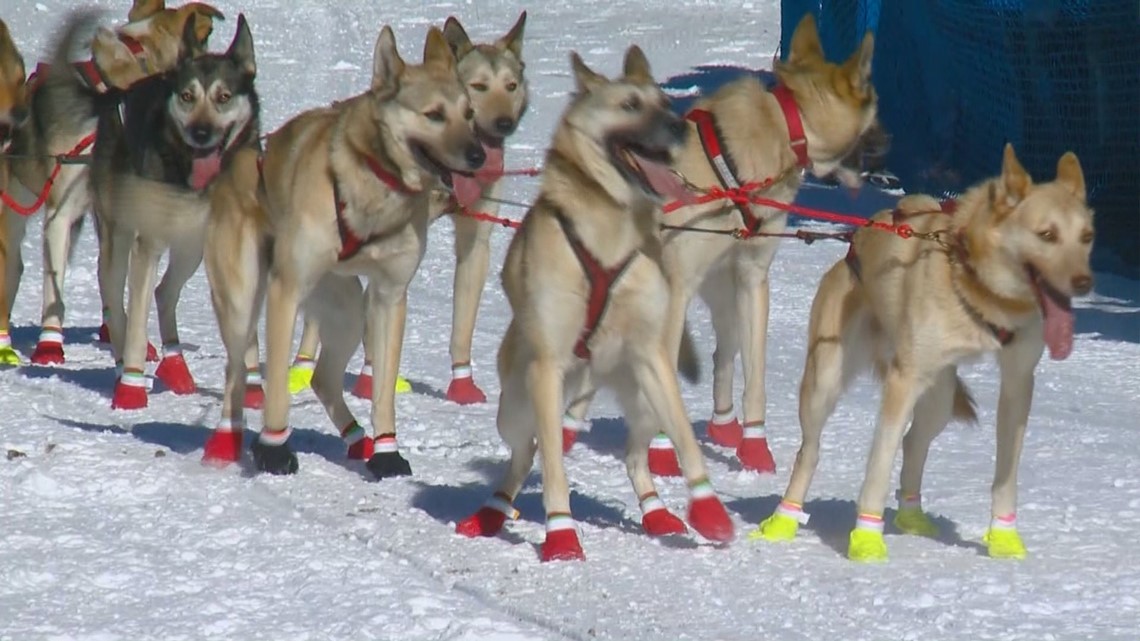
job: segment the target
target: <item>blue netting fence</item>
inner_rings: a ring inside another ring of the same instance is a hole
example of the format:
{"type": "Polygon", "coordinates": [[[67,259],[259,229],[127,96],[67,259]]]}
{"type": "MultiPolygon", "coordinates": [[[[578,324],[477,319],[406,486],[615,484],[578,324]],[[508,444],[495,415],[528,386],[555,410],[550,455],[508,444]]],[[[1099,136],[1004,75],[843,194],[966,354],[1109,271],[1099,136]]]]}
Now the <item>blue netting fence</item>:
{"type": "Polygon", "coordinates": [[[835,61],[848,57],[868,28],[877,34],[873,74],[880,101],[881,122],[893,137],[887,163],[907,191],[949,195],[999,171],[1002,143],[1011,141],[1025,166],[1037,180],[1052,180],[1059,155],[1070,149],[1080,156],[1098,226],[1098,266],[1135,275],[1140,267],[1140,3],[1136,0],[783,0],[781,27],[784,52],[798,20],[808,11],[816,15],[827,56],[835,61]]]}

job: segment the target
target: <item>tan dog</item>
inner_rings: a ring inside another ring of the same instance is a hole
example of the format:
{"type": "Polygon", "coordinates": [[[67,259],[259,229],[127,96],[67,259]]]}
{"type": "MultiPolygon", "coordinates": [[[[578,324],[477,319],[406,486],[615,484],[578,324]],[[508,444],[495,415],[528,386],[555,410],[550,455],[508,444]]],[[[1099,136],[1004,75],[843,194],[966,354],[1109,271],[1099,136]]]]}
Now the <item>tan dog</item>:
{"type": "Polygon", "coordinates": [[[257,469],[273,473],[293,473],[298,465],[289,445],[287,372],[296,317],[301,304],[320,328],[322,347],[312,386],[349,447],[349,458],[364,460],[377,478],[410,474],[410,465],[396,449],[394,387],[403,339],[407,288],[424,254],[432,193],[441,184],[454,185],[453,174],[468,174],[481,166],[485,156],[473,129],[473,110],[457,74],[455,59],[440,29],[431,28],[425,41],[423,65],[407,65],[399,56],[391,28],[383,27],[375,46],[371,90],[350,99],[296,116],[267,139],[263,161],[253,152],[241,153],[213,190],[205,254],[213,302],[229,358],[221,423],[206,447],[205,459],[224,463],[239,458],[246,368],[256,366],[256,326],[263,295],[267,292],[265,428],[251,449],[257,469]],[[362,337],[366,313],[374,334],[369,353],[377,369],[372,390],[372,438],[367,438],[343,401],[344,368],[362,337]],[[368,276],[368,291],[361,290],[360,276],[368,276]]]}
{"type": "Polygon", "coordinates": [[[659,500],[646,462],[649,441],[661,426],[677,443],[692,496],[688,518],[695,529],[710,540],[727,541],[733,537],[733,524],[709,484],[702,455],[685,415],[677,379],[676,353],[667,353],[662,338],[665,329],[661,310],[668,297],[668,286],[656,255],[660,199],[684,197],[686,191],[669,166],[684,140],[687,129],[653,79],[643,52],[634,45],[625,54],[623,77],[612,81],[590,70],[575,53],[571,57],[577,91],[557,127],[546,158],[541,190],[509,247],[501,280],[513,313],[497,357],[502,388],[497,419],[498,431],[511,450],[510,465],[495,494],[476,514],[458,524],[458,532],[471,536],[496,534],[514,509],[510,506],[531,469],[536,451],[540,451],[547,535],[542,547],[542,560],[581,559],[583,554],[569,506],[569,490],[563,466],[560,424],[565,390],[592,386],[594,380],[616,389],[628,420],[627,470],[644,512],[643,525],[650,535],[683,533],[686,527],[659,500]]]}
{"type": "Polygon", "coordinates": [[[858,520],[850,538],[849,557],[855,560],[884,560],[887,552],[882,533],[882,516],[893,463],[901,441],[903,457],[896,525],[904,532],[935,536],[938,530],[921,509],[920,496],[924,466],[930,445],[952,417],[976,422],[973,403],[956,373],[957,364],[996,352],[1002,374],[997,417],[997,453],[992,495],[992,522],[985,538],[990,556],[1022,558],[1026,552],[1015,527],[1017,469],[1033,394],[1034,370],[1046,345],[1053,359],[1066,359],[1072,348],[1073,322],[1070,298],[1088,293],[1093,288],[1089,260],[1094,231],[1080,163],[1071,151],[1059,158],[1056,181],[1035,185],[1007,144],[1001,175],[969,189],[950,216],[941,212],[937,201],[925,196],[906,196],[894,212],[882,212],[872,219],[883,223],[906,222],[922,235],[939,239],[941,244],[872,229],[857,230],[848,259],[835,265],[824,275],[812,306],[806,364],[800,391],[801,445],[784,499],[776,513],[761,525],[759,533],[769,539],[791,539],[803,518],[802,505],[818,461],[821,430],[844,389],[858,373],[873,368],[883,382],[881,409],[858,505],[858,520]]]}
{"type": "MultiPolygon", "coordinates": [[[[10,181],[9,160],[5,155],[12,143],[16,132],[25,126],[29,113],[26,87],[24,61],[5,23],[0,19],[0,194],[8,194],[10,181]]],[[[10,307],[15,291],[8,282],[7,274],[0,275],[0,366],[19,365],[19,358],[11,345],[9,334],[10,307]]],[[[10,247],[8,219],[0,220],[0,271],[7,264],[10,251],[18,252],[18,239],[15,247],[10,247]]]]}
{"type": "MultiPolygon", "coordinates": [[[[846,182],[854,183],[858,178],[842,164],[875,122],[877,100],[870,79],[873,39],[869,32],[849,59],[840,66],[825,61],[814,19],[809,14],[801,21],[793,35],[787,60],[774,65],[781,89],[768,91],[755,78],[747,77],[731,82],[698,103],[688,117],[692,132],[674,167],[690,182],[702,188],[749,183],[766,185],[755,194],[778,201],[792,202],[800,185],[801,166],[822,177],[838,171],[846,182]],[[711,159],[712,143],[720,147],[721,155],[711,159]],[[707,121],[695,117],[707,113],[707,121]]],[[[709,423],[709,435],[716,443],[735,447],[745,469],[772,473],[775,467],[764,432],[766,406],[765,379],[766,342],[769,311],[769,270],[781,239],[760,236],[741,241],[729,234],[741,230],[763,234],[784,232],[788,215],[780,210],[755,205],[739,208],[723,200],[707,204],[680,208],[664,217],[669,226],[719,230],[721,234],[665,230],[663,260],[670,285],[665,336],[669,353],[678,353],[686,311],[692,296],[697,292],[710,308],[718,345],[714,354],[713,416],[709,423]],[[733,409],[733,373],[736,354],[741,353],[744,374],[743,429],[733,409]]],[[[668,439],[654,439],[651,467],[657,474],[679,474],[668,439]]],[[[564,423],[567,448],[586,413],[585,401],[572,407],[564,423]]]]}
{"type": "MultiPolygon", "coordinates": [[[[190,19],[202,47],[215,19],[223,19],[220,11],[200,2],[177,9],[164,9],[161,3],[138,0],[130,12],[142,20],[113,30],[98,26],[90,40],[90,60],[73,64],[86,86],[82,91],[103,94],[110,90],[125,89],[145,77],[171,69],[183,52],[183,28],[190,19]]],[[[64,74],[51,74],[46,67],[40,67],[30,85],[30,125],[17,129],[10,151],[25,157],[11,163],[10,195],[21,205],[34,204],[55,169],[54,156],[85,153],[94,138],[95,119],[88,107],[90,102],[64,74]]],[[[84,213],[91,208],[87,165],[82,163],[64,163],[46,195],[43,238],[44,274],[40,339],[31,360],[38,364],[63,363],[62,325],[65,309],[62,295],[68,257],[84,213]]],[[[14,299],[24,269],[20,248],[26,229],[26,217],[5,210],[11,248],[2,267],[9,303],[14,299]]],[[[52,64],[72,65],[74,50],[52,64]]],[[[0,321],[7,329],[8,315],[0,321]]],[[[102,340],[110,339],[105,331],[101,331],[102,340]]]]}
{"type": "MultiPolygon", "coordinates": [[[[475,113],[475,126],[487,158],[483,167],[471,179],[458,181],[454,188],[475,190],[474,211],[498,215],[499,182],[504,168],[504,142],[516,129],[527,108],[528,98],[522,53],[526,14],[525,10],[508,32],[492,43],[474,44],[458,20],[451,16],[445,22],[443,32],[457,58],[458,69],[475,113]]],[[[454,281],[452,332],[451,337],[452,380],[446,392],[447,399],[460,404],[481,403],[487,401],[484,393],[474,382],[471,364],[471,347],[478,307],[485,284],[489,262],[489,237],[495,224],[464,215],[450,202],[446,212],[454,215],[456,266],[454,281]]],[[[318,344],[316,323],[307,317],[298,354],[290,371],[290,391],[295,393],[308,385],[318,344]]],[[[352,393],[365,398],[371,397],[372,373],[371,362],[367,358],[352,393]]]]}

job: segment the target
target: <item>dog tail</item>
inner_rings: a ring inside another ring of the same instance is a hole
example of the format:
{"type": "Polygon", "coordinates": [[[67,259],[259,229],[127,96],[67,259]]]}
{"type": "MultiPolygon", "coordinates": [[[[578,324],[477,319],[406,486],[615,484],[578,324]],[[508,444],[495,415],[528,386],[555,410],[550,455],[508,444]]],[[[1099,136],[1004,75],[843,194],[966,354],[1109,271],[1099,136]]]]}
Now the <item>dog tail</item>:
{"type": "Polygon", "coordinates": [[[91,41],[101,17],[105,12],[97,9],[83,9],[70,12],[62,25],[52,53],[50,67],[44,78],[44,85],[41,90],[51,98],[57,109],[82,110],[83,114],[73,113],[68,116],[95,117],[95,103],[96,95],[91,89],[85,86],[73,64],[73,60],[91,58],[91,41]]]}
{"type": "Polygon", "coordinates": [[[686,320],[683,331],[678,356],[678,371],[685,380],[690,383],[695,383],[699,382],[700,376],[700,365],[696,350],[691,335],[689,327],[686,320]]]}
{"type": "Polygon", "coordinates": [[[976,402],[960,377],[955,376],[955,387],[953,403],[953,417],[962,422],[970,424],[977,424],[978,420],[976,406],[976,402]]]}

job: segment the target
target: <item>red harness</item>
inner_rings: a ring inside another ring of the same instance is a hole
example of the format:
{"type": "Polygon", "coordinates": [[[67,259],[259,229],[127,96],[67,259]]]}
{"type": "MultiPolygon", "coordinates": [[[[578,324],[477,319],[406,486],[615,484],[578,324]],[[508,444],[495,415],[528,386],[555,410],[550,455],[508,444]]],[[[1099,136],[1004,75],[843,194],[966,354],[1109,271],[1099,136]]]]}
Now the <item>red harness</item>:
{"type": "MultiPolygon", "coordinates": [[[[87,86],[92,90],[101,94],[107,92],[110,88],[105,75],[93,58],[72,63],[76,72],[87,86]]],[[[135,38],[124,34],[118,34],[118,38],[128,49],[135,58],[144,74],[150,76],[153,72],[143,47],[135,38]]],[[[49,64],[38,62],[35,68],[26,81],[26,86],[29,93],[34,93],[42,84],[50,68],[49,64]]]]}
{"type": "MultiPolygon", "coordinates": [[[[685,115],[686,119],[696,124],[702,147],[723,189],[728,190],[740,189],[742,184],[739,179],[735,164],[721,143],[723,138],[713,113],[703,109],[692,109],[685,115]]],[[[807,153],[807,142],[802,121],[792,93],[785,85],[780,84],[769,90],[780,106],[785,118],[791,148],[797,160],[797,166],[803,168],[809,167],[811,163],[807,153]]],[[[738,202],[735,206],[741,215],[746,229],[750,234],[757,232],[764,221],[753,214],[749,205],[738,202]]]]}
{"type": "MultiPolygon", "coordinates": [[[[384,236],[382,233],[363,238],[357,235],[352,229],[344,215],[347,203],[341,198],[339,186],[334,179],[334,198],[337,226],[342,248],[338,253],[338,261],[348,260],[356,255],[362,248],[384,236]]],[[[397,192],[406,194],[415,193],[410,189],[396,176],[387,170],[372,156],[364,156],[364,160],[374,175],[390,189],[397,192]]],[[[263,167],[264,154],[257,157],[257,166],[260,182],[264,185],[263,167]]]]}
{"type": "MultiPolygon", "coordinates": [[[[967,310],[976,320],[987,328],[992,333],[1002,346],[1008,345],[1014,338],[1014,333],[1007,328],[998,326],[982,318],[973,308],[967,305],[967,310]]],[[[850,269],[857,279],[862,280],[861,262],[855,251],[854,245],[852,242],[844,259],[850,269]]],[[[940,202],[940,212],[947,215],[951,215],[956,211],[957,201],[952,199],[947,199],[940,202]]],[[[905,223],[906,218],[911,215],[896,208],[892,212],[892,224],[897,225],[905,223]]]]}
{"type": "Polygon", "coordinates": [[[608,306],[613,286],[632,262],[638,252],[632,252],[612,268],[608,269],[587,249],[573,227],[572,223],[560,211],[556,211],[556,217],[571,247],[579,261],[587,278],[588,294],[586,317],[582,330],[573,350],[574,355],[583,360],[590,360],[591,354],[588,343],[596,332],[608,306]]]}

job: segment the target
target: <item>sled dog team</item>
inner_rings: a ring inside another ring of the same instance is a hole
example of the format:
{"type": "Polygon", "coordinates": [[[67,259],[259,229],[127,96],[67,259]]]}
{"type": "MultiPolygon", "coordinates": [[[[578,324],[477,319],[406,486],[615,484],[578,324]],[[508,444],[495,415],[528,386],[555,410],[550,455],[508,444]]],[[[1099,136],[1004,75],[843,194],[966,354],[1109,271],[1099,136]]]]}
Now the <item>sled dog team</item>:
{"type": "MultiPolygon", "coordinates": [[[[73,242],[88,209],[94,212],[105,333],[118,367],[112,406],[129,410],[147,406],[146,362],[158,360],[154,377],[177,395],[197,389],[180,349],[176,313],[182,287],[204,261],[227,360],[221,416],[203,457],[216,465],[241,459],[245,409],[262,408],[264,427],[249,446],[256,469],[278,475],[298,471],[290,440],[290,388],[309,383],[345,442],[347,458],[359,460],[379,479],[412,473],[397,444],[395,402],[410,283],[425,253],[428,227],[443,214],[454,219],[456,257],[448,398],[461,404],[484,401],[470,369],[472,332],[489,265],[490,223],[467,214],[496,211],[506,144],[528,109],[523,46],[526,13],[499,39],[475,43],[454,17],[428,31],[420,62],[405,60],[386,25],[375,42],[370,85],[359,94],[300,114],[264,137],[260,122],[254,37],[243,15],[225,52],[210,53],[206,43],[223,13],[203,2],[168,9],[162,0],[135,0],[126,24],[111,30],[90,10],[68,15],[49,60],[29,74],[6,26],[0,24],[0,190],[5,196],[4,225],[0,225],[0,364],[20,364],[8,335],[8,317],[24,265],[20,250],[28,213],[44,209],[43,329],[31,359],[39,364],[63,363],[64,278],[73,242]],[[344,369],[360,344],[365,348],[372,425],[363,428],[344,401],[344,369]],[[161,353],[148,343],[146,330],[152,290],[159,320],[161,353]],[[293,335],[303,311],[302,347],[293,359],[293,335]],[[265,307],[264,370],[256,333],[265,307]],[[157,265],[164,254],[169,265],[157,284],[157,265]]],[[[562,463],[597,388],[614,388],[628,424],[627,469],[649,536],[685,534],[688,526],[657,497],[653,475],[682,474],[690,489],[687,525],[712,542],[733,540],[734,524],[715,493],[681,396],[677,374],[696,381],[699,359],[684,320],[694,294],[709,306],[714,329],[712,442],[734,448],[745,469],[775,471],[765,435],[765,361],[770,292],[768,278],[788,212],[748,202],[698,197],[709,190],[746,188],[769,200],[791,203],[806,171],[858,187],[862,149],[878,136],[870,32],[846,62],[826,61],[814,21],[809,15],[799,23],[770,88],[751,76],[729,82],[679,117],[658,84],[640,47],[628,47],[619,76],[607,77],[570,54],[575,89],[553,133],[540,174],[540,189],[510,244],[500,278],[513,314],[498,351],[498,429],[512,456],[494,495],[456,529],[467,536],[495,536],[516,513],[511,505],[540,453],[546,526],[543,560],[584,558],[562,463]],[[732,375],[737,354],[743,363],[744,391],[740,412],[735,410],[732,375]]],[[[813,302],[799,404],[802,440],[783,501],[753,534],[771,540],[792,539],[807,517],[802,507],[818,460],[821,429],[851,379],[870,369],[882,384],[881,406],[847,554],[854,560],[885,560],[884,513],[894,457],[904,452],[894,525],[906,534],[938,535],[921,504],[923,470],[930,444],[951,419],[976,421],[974,402],[956,374],[957,364],[994,352],[1002,369],[991,524],[984,538],[991,557],[1025,556],[1016,526],[1016,475],[1033,392],[1034,370],[1046,346],[1055,360],[1070,354],[1073,335],[1072,297],[1090,292],[1093,229],[1080,162],[1070,151],[1059,158],[1054,181],[1036,184],[1006,144],[999,173],[949,202],[912,194],[853,233],[849,254],[824,274],[813,302]]]]}

